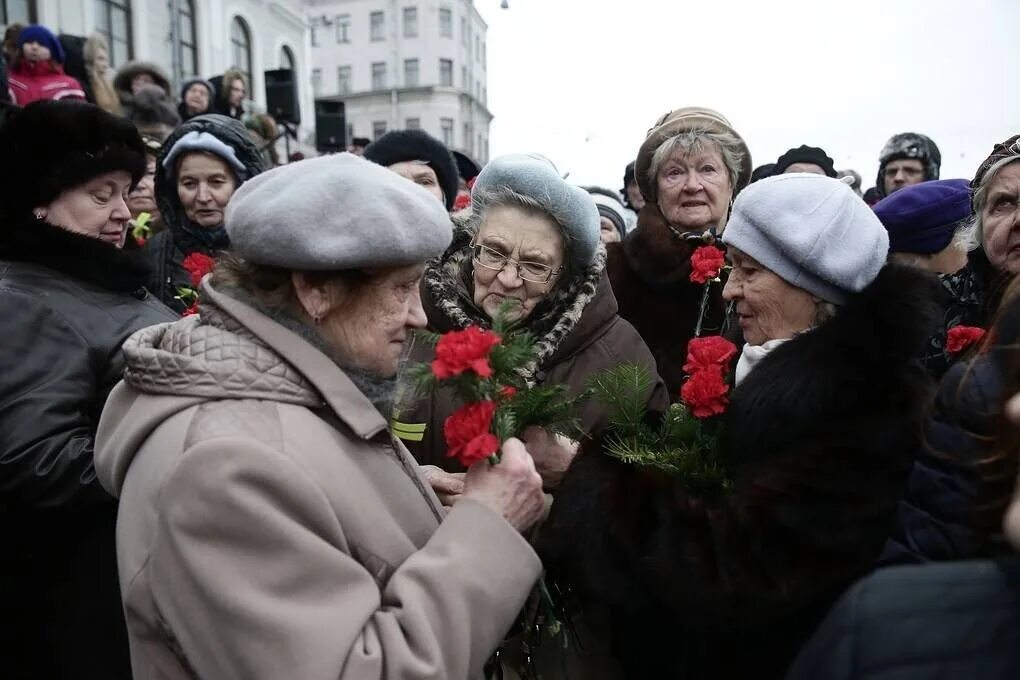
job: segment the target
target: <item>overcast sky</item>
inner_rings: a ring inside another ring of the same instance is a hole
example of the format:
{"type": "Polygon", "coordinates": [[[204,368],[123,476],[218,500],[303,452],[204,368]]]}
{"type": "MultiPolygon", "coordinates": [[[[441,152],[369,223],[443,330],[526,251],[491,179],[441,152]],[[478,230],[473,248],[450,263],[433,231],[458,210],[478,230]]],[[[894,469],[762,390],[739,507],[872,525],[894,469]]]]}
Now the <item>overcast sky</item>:
{"type": "Polygon", "coordinates": [[[824,147],[839,168],[851,167],[862,173],[866,189],[874,184],[878,153],[890,134],[911,130],[932,136],[943,153],[942,177],[970,177],[994,144],[1020,130],[1020,0],[510,0],[510,9],[500,10],[498,0],[474,0],[488,24],[489,105],[494,114],[489,155],[535,150],[549,156],[572,181],[621,187],[624,165],[634,158],[647,129],[665,111],[687,105],[711,106],[724,114],[750,145],[755,166],[773,161],[787,149],[802,144],[824,147]]]}

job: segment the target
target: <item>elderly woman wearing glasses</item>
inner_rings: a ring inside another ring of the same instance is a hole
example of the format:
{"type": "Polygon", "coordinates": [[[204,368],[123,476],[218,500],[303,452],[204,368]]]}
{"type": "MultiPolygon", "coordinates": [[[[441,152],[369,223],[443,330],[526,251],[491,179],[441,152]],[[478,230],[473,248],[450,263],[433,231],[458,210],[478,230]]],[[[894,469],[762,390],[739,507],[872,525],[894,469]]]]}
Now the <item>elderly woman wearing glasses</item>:
{"type": "MultiPolygon", "coordinates": [[[[507,155],[491,161],[477,178],[472,194],[472,214],[455,230],[452,244],[445,254],[426,268],[421,293],[430,331],[441,333],[473,325],[489,327],[495,314],[506,304],[508,318],[530,332],[536,341],[539,354],[536,367],[525,377],[530,384],[566,384],[575,395],[583,390],[589,377],[600,370],[626,362],[642,365],[655,377],[655,385],[648,397],[650,408],[662,408],[669,402],[663,384],[658,380],[653,357],[633,327],[617,315],[617,303],[605,272],[606,252],[600,241],[600,219],[595,203],[585,191],[564,181],[549,160],[533,155],[507,155]]],[[[421,403],[403,404],[397,419],[419,440],[405,442],[418,461],[454,473],[464,469],[446,455],[442,422],[459,406],[443,391],[421,403]]],[[[576,446],[534,430],[524,438],[548,489],[553,489],[570,462],[576,446]]],[[[427,472],[442,500],[453,501],[459,493],[460,479],[433,468],[427,472]]],[[[606,414],[598,404],[588,403],[579,415],[585,432],[595,434],[606,424],[606,414]]],[[[418,341],[410,352],[412,360],[429,361],[433,349],[418,341]]]]}

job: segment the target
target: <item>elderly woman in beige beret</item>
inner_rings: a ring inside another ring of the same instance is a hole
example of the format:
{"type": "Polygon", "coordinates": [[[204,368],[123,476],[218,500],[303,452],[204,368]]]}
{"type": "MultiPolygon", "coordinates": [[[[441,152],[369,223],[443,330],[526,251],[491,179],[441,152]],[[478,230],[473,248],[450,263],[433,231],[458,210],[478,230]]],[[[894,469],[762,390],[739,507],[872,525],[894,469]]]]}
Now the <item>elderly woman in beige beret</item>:
{"type": "Polygon", "coordinates": [[[451,240],[451,223],[442,205],[426,190],[383,168],[346,153],[284,166],[247,181],[233,197],[225,220],[233,248],[200,287],[200,315],[137,333],[125,344],[126,376],[113,393],[101,420],[95,467],[104,486],[120,499],[117,548],[135,678],[330,678],[477,678],[519,611],[540,572],[540,562],[523,535],[543,514],[541,479],[521,441],[507,440],[500,465],[478,464],[467,471],[461,500],[447,512],[402,444],[389,432],[395,377],[409,332],[426,324],[418,291],[425,260],[443,252],[451,240]]]}
{"type": "MultiPolygon", "coordinates": [[[[690,282],[692,250],[723,233],[734,195],[749,182],[752,166],[749,148],[724,116],[708,108],[686,107],[668,113],[655,123],[639,150],[635,167],[636,179],[646,202],[638,217],[638,228],[629,233],[621,244],[609,244],[607,269],[619,304],[619,314],[636,328],[656,359],[658,369],[674,400],[678,398],[687,343],[694,334],[702,295],[702,286],[690,282]]],[[[719,286],[714,286],[704,330],[719,333],[724,318],[719,286]]]]}

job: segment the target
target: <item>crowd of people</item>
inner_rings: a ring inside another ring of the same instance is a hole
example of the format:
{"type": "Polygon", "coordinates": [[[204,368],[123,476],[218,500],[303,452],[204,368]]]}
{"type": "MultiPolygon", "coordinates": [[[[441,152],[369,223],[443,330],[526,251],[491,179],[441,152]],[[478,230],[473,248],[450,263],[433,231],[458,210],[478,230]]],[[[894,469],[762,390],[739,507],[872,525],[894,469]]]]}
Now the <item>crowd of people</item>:
{"type": "Polygon", "coordinates": [[[1020,493],[1020,344],[1020,134],[995,145],[971,178],[940,179],[940,149],[924,134],[894,134],[880,153],[876,187],[862,193],[860,174],[838,170],[826,150],[803,144],[756,168],[749,145],[723,114],[705,107],[681,107],[655,119],[624,173],[623,190],[570,184],[551,160],[535,152],[504,155],[480,166],[419,129],[353,141],[349,152],[281,163],[266,152],[272,121],[242,120],[247,85],[239,72],[185,81],[177,94],[157,65],[129,63],[108,80],[107,46],[29,25],[7,35],[9,105],[0,124],[0,157],[19,160],[0,192],[0,512],[0,597],[10,626],[0,642],[4,678],[903,678],[1020,678],[1020,493]],[[592,379],[624,364],[641,369],[640,417],[649,429],[684,408],[694,339],[722,335],[735,347],[715,446],[727,483],[710,491],[675,473],[610,454],[614,413],[597,398],[579,402],[576,437],[534,426],[500,443],[501,461],[465,464],[450,456],[449,425],[461,404],[445,389],[417,395],[412,368],[437,359],[431,336],[506,325],[528,334],[534,351],[513,370],[524,388],[561,384],[569,397],[588,395],[592,379]],[[726,252],[717,282],[697,280],[695,262],[705,245],[726,252]]]}

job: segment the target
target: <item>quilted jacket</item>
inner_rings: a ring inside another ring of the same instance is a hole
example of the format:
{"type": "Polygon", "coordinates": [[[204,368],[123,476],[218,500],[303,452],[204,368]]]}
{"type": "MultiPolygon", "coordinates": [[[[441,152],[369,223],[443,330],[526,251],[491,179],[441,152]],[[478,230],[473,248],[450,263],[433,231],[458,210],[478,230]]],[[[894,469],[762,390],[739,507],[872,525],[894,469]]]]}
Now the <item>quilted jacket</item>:
{"type": "Polygon", "coordinates": [[[126,343],[126,379],[115,389],[100,425],[97,469],[103,485],[120,498],[117,538],[120,579],[128,625],[135,679],[258,678],[475,678],[508,629],[538,576],[541,563],[526,541],[501,517],[476,501],[461,502],[446,515],[407,451],[389,433],[387,422],[337,365],[308,340],[241,301],[214,289],[207,280],[201,291],[201,315],[139,332],[126,343]]]}

